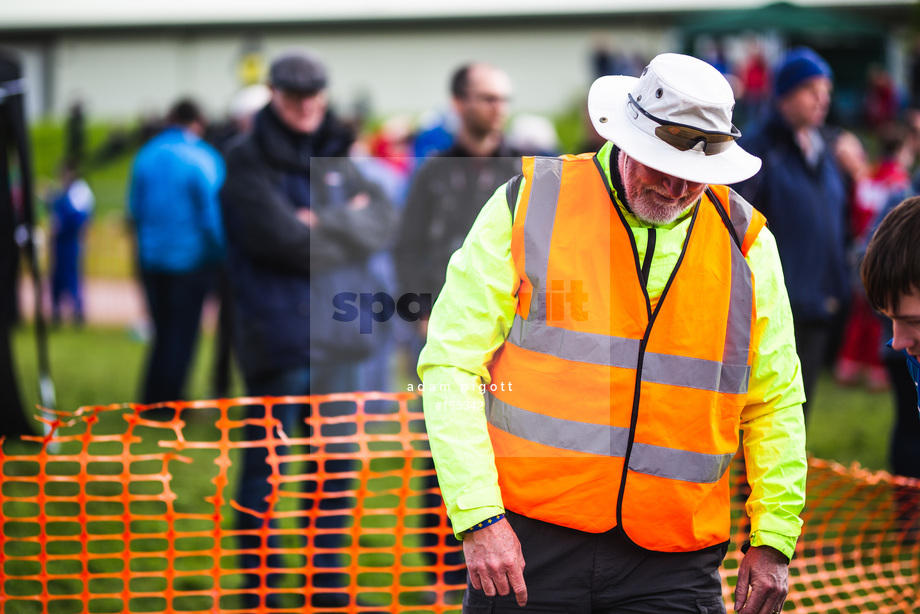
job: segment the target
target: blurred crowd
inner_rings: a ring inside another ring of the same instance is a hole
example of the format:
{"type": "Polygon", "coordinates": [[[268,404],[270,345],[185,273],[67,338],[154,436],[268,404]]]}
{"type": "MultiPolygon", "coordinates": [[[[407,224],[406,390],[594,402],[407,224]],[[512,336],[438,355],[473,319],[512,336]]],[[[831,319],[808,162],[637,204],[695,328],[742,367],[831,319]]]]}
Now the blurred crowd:
{"type": "MultiPolygon", "coordinates": [[[[402,390],[416,382],[413,366],[425,338],[427,317],[442,285],[448,260],[463,241],[485,200],[520,169],[520,156],[563,154],[554,122],[540,115],[509,113],[513,81],[500,67],[474,61],[444,74],[445,105],[422,116],[367,117],[366,109],[340,115],[327,94],[332,76],[321,58],[300,48],[275,58],[266,82],[248,85],[234,94],[222,119],[208,118],[193,99],[178,100],[166,114],[144,118],[137,133],[116,133],[92,155],[85,148],[83,109],[75,103],[68,119],[66,161],[61,165],[60,188],[48,196],[52,219],[53,318],[58,322],[69,312],[77,323],[84,319],[80,276],[81,240],[93,210],[93,194],[79,170],[141,146],[132,168],[127,211],[136,241],[137,271],[147,302],[152,334],[138,399],[147,404],[182,398],[206,300],[217,300],[220,306],[213,394],[221,397],[230,391],[231,362],[239,364],[247,394],[299,394],[353,390],[402,390]]],[[[833,115],[833,72],[817,53],[771,58],[754,43],[741,61],[730,62],[717,44],[706,44],[700,56],[727,76],[735,92],[734,122],[744,134],[740,143],[765,161],[759,176],[736,189],[766,214],[777,237],[795,318],[809,399],[819,370],[831,367],[839,384],[899,392],[903,383],[886,364],[886,324],[867,305],[857,278],[860,255],[882,215],[894,204],[920,188],[920,100],[915,86],[900,90],[884,68],[873,65],[867,75],[860,124],[842,128],[825,121],[833,115]]],[[[646,58],[598,47],[589,61],[593,75],[640,74],[646,58]]],[[[590,128],[577,148],[594,152],[602,143],[590,128]]],[[[901,467],[920,476],[920,467],[901,467]]]]}
{"type": "MultiPolygon", "coordinates": [[[[211,121],[193,98],[178,99],[162,117],[146,119],[137,135],[119,134],[93,155],[97,161],[140,145],[132,166],[126,211],[136,243],[136,268],[151,322],[151,338],[138,398],[144,405],[183,399],[206,300],[220,302],[213,394],[222,397],[231,392],[231,363],[237,363],[248,396],[285,396],[360,391],[402,391],[418,387],[414,366],[426,337],[428,316],[444,282],[448,261],[464,241],[485,201],[521,171],[521,155],[561,155],[559,136],[550,118],[509,112],[514,82],[502,68],[474,61],[444,73],[444,107],[419,119],[403,115],[381,118],[339,115],[327,93],[334,76],[322,59],[307,49],[293,49],[273,59],[266,82],[247,86],[233,96],[222,121],[211,121]]],[[[830,367],[838,384],[893,391],[897,412],[891,462],[896,473],[920,478],[920,434],[915,391],[899,357],[885,347],[891,329],[869,306],[857,277],[861,254],[882,216],[901,200],[920,191],[920,98],[897,89],[890,74],[875,65],[867,76],[862,122],[845,128],[830,125],[834,72],[814,50],[797,47],[772,62],[755,45],[743,62],[731,66],[714,45],[703,57],[727,76],[736,94],[735,124],[742,128],[741,146],[764,161],[760,174],[734,188],[766,215],[776,240],[790,300],[807,396],[813,400],[818,373],[830,367]]],[[[68,145],[58,188],[50,195],[53,319],[59,323],[68,312],[78,324],[84,320],[81,275],[81,244],[94,207],[93,193],[80,171],[93,161],[85,151],[83,108],[75,104],[68,119],[68,145]]],[[[246,448],[237,500],[254,514],[240,512],[239,527],[252,529],[266,503],[270,467],[265,448],[246,448]]],[[[591,59],[594,76],[641,73],[645,59],[598,50],[591,59]]],[[[294,431],[315,408],[278,404],[275,417],[285,430],[294,431]]],[[[253,415],[245,437],[255,442],[267,436],[260,415],[253,415]]],[[[602,143],[588,130],[580,148],[593,152],[602,143]]],[[[327,411],[349,411],[330,403],[327,411]]]]}

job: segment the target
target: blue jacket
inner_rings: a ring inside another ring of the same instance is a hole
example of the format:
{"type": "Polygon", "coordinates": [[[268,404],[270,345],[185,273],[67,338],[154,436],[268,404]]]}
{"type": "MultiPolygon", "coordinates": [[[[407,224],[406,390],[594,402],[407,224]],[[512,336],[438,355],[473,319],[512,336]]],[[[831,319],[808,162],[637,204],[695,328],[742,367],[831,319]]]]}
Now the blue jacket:
{"type": "Polygon", "coordinates": [[[79,277],[79,263],[81,256],[81,247],[83,231],[92,213],[95,203],[94,195],[86,182],[78,178],[65,187],[54,199],[51,205],[54,254],[54,281],[60,281],[64,277],[75,279],[79,277]]]}
{"type": "Polygon", "coordinates": [[[79,241],[84,227],[92,214],[95,202],[94,195],[86,182],[82,179],[77,179],[55,196],[51,206],[53,234],[56,247],[65,248],[79,251],[79,241]]]}
{"type": "Polygon", "coordinates": [[[224,239],[218,194],[225,177],[225,166],[217,150],[191,132],[174,126],[166,129],[143,146],[134,160],[129,196],[129,211],[137,232],[139,262],[142,270],[177,273],[193,271],[217,262],[223,257],[224,239]]]}
{"type": "Polygon", "coordinates": [[[297,134],[288,129],[268,106],[257,114],[252,132],[227,153],[228,179],[221,193],[228,243],[228,272],[234,305],[237,354],[243,374],[250,379],[281,370],[350,359],[346,340],[337,338],[331,317],[311,317],[311,310],[332,308],[332,295],[317,298],[312,285],[341,281],[341,290],[357,292],[382,290],[368,286],[361,274],[367,270],[368,255],[388,245],[395,232],[396,212],[379,187],[365,180],[353,163],[346,157],[352,141],[351,132],[328,115],[316,133],[308,135],[297,134]],[[314,229],[297,219],[298,210],[308,208],[321,220],[314,229]],[[361,191],[370,195],[370,202],[362,209],[352,209],[344,205],[361,191]]]}
{"type": "Polygon", "coordinates": [[[828,133],[822,133],[825,142],[823,151],[814,167],[808,164],[789,127],[776,110],[765,122],[740,140],[740,144],[746,150],[762,159],[763,167],[757,175],[734,188],[764,214],[777,243],[793,314],[799,320],[820,321],[828,319],[841,309],[850,298],[846,261],[847,233],[847,188],[844,176],[835,159],[833,137],[828,133]]]}

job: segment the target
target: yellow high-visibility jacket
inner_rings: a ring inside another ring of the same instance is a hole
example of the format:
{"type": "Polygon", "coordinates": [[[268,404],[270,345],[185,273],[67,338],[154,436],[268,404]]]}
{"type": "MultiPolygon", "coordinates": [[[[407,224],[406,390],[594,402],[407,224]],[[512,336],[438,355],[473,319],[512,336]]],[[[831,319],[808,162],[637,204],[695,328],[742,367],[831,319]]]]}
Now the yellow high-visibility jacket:
{"type": "MultiPolygon", "coordinates": [[[[428,342],[418,366],[425,385],[424,402],[429,435],[443,493],[456,533],[504,509],[502,483],[513,502],[509,509],[539,517],[540,510],[518,509],[526,503],[500,476],[511,478],[515,461],[494,427],[491,439],[484,406],[520,393],[536,404],[540,389],[533,389],[536,381],[518,382],[500,380],[502,358],[494,358],[508,338],[520,332],[522,314],[531,308],[530,281],[523,283],[513,252],[511,219],[502,187],[487,204],[467,240],[451,261],[447,282],[430,321],[428,342]],[[481,393],[482,388],[496,391],[488,398],[481,393]]],[[[771,545],[791,557],[801,525],[806,467],[804,449],[803,396],[788,304],[775,244],[768,230],[752,234],[745,259],[753,282],[754,320],[749,329],[751,341],[745,367],[751,371],[744,390],[733,390],[729,422],[718,428],[719,454],[729,455],[734,431],[740,423],[752,493],[747,505],[752,521],[752,545],[771,545]]],[[[576,250],[583,261],[588,253],[609,261],[594,265],[605,271],[616,264],[635,277],[639,263],[645,264],[648,313],[653,313],[682,254],[688,229],[698,218],[696,206],[671,225],[650,228],[631,215],[611,188],[618,210],[608,205],[611,217],[597,216],[595,227],[585,227],[583,239],[596,242],[598,227],[624,228],[617,242],[627,242],[631,234],[635,249],[626,262],[610,262],[609,258],[631,252],[632,246],[576,250]]],[[[693,550],[727,538],[727,514],[715,513],[717,530],[702,530],[703,536],[676,529],[677,535],[646,541],[647,530],[630,526],[641,506],[669,505],[664,501],[655,501],[644,486],[630,492],[627,481],[624,529],[639,544],[657,550],[693,550]]],[[[574,421],[593,422],[576,417],[579,405],[585,401],[575,369],[566,389],[549,376],[544,383],[545,413],[556,417],[567,415],[574,421]]],[[[557,317],[576,329],[584,324],[575,310],[581,290],[564,287],[565,282],[583,281],[591,277],[587,270],[581,281],[576,273],[562,276],[563,287],[546,286],[547,323],[557,317]]],[[[626,429],[627,439],[649,437],[648,425],[662,424],[669,417],[669,407],[643,407],[641,422],[613,425],[626,429]]],[[[560,454],[548,455],[543,461],[544,484],[565,483],[567,470],[560,454]]],[[[610,186],[609,143],[597,155],[605,190],[610,186]]],[[[662,338],[653,354],[674,353],[692,357],[694,351],[712,351],[711,342],[706,349],[670,349],[662,338]]],[[[617,516],[599,519],[595,526],[574,524],[584,530],[604,530],[617,523],[617,516]]],[[[654,397],[655,384],[644,384],[657,406],[667,403],[669,395],[654,397]]],[[[699,388],[692,383],[682,387],[688,398],[699,398],[699,388]]],[[[619,487],[624,462],[620,457],[620,474],[611,469],[610,484],[619,487]]],[[[579,232],[573,227],[560,238],[577,244],[579,232]]],[[[644,299],[635,301],[638,284],[627,298],[645,311],[644,299]]],[[[687,284],[685,297],[681,309],[692,303],[692,288],[687,284]]],[[[691,452],[703,452],[684,441],[673,445],[691,452]]],[[[594,287],[595,300],[606,301],[603,288],[594,287]]],[[[679,380],[666,387],[669,394],[682,389],[679,380]]],[[[670,297],[666,294],[660,312],[667,313],[670,297]]],[[[723,187],[719,200],[735,198],[723,187]]],[[[727,489],[720,485],[717,497],[727,497],[727,489]]],[[[730,240],[726,226],[720,226],[725,240],[730,240]]],[[[725,314],[721,313],[724,343],[725,314]]],[[[519,206],[515,215],[527,215],[519,206]]],[[[592,300],[586,305],[590,319],[592,300]]],[[[710,304],[701,297],[699,307],[710,304]]],[[[578,266],[592,266],[590,259],[578,266]]],[[[658,520],[667,522],[667,512],[658,520]]]]}

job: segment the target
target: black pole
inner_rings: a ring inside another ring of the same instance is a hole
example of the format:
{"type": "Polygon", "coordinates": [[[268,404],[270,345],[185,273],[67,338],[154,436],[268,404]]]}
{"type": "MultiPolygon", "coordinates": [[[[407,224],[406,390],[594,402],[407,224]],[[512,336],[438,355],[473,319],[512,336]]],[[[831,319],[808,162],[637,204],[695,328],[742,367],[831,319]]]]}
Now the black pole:
{"type": "Polygon", "coordinates": [[[18,277],[20,262],[20,249],[15,240],[15,233],[18,222],[13,203],[8,158],[9,126],[4,105],[0,102],[0,437],[14,438],[26,434],[34,434],[25,416],[20,394],[14,358],[11,347],[11,329],[19,319],[18,292],[18,277]]]}
{"type": "Polygon", "coordinates": [[[34,321],[39,378],[39,399],[44,408],[54,409],[56,405],[54,384],[51,375],[46,324],[43,306],[43,282],[34,239],[35,219],[32,162],[25,116],[24,96],[25,84],[18,64],[14,59],[0,55],[0,104],[3,108],[13,143],[20,173],[20,224],[21,244],[26,256],[26,264],[33,282],[34,302],[34,321]]]}

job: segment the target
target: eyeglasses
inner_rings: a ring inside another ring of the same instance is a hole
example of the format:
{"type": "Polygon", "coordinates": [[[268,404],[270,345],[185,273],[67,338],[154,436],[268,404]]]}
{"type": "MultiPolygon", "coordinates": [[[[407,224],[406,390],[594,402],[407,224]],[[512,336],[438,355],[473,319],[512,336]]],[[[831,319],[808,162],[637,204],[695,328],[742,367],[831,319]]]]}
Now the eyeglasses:
{"type": "Polygon", "coordinates": [[[492,94],[486,94],[476,92],[478,93],[465,93],[464,98],[471,101],[489,105],[506,104],[510,103],[510,97],[492,94]]]}
{"type": "Polygon", "coordinates": [[[733,141],[741,136],[741,131],[732,124],[730,133],[704,130],[684,124],[663,120],[649,113],[640,106],[632,96],[628,94],[629,102],[637,111],[647,118],[660,125],[655,128],[655,135],[668,144],[682,151],[692,150],[701,144],[703,152],[707,155],[712,155],[720,153],[728,149],[733,141]]]}

